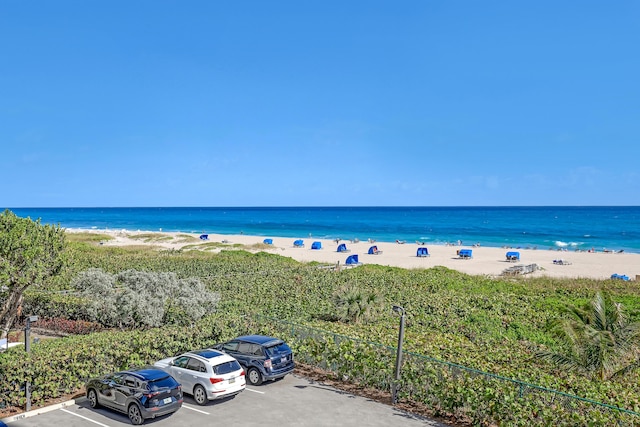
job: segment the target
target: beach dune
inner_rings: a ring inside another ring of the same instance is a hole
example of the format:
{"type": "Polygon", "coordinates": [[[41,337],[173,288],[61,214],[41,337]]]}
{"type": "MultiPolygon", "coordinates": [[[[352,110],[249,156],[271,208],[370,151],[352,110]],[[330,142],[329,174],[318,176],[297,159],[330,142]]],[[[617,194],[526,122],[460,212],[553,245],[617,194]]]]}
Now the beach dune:
{"type": "Polygon", "coordinates": [[[432,245],[423,246],[417,243],[376,242],[340,240],[346,245],[348,252],[337,252],[338,244],[335,240],[270,236],[230,235],[208,234],[207,241],[199,240],[199,234],[166,232],[156,233],[163,239],[139,239],[141,235],[149,236],[149,232],[121,230],[104,230],[66,229],[69,233],[86,232],[104,234],[111,236],[111,240],[106,240],[101,244],[112,246],[139,245],[152,245],[168,249],[181,249],[188,245],[192,247],[198,243],[215,242],[223,243],[214,250],[220,250],[237,245],[241,245],[252,251],[260,250],[292,258],[302,262],[315,262],[344,265],[348,255],[358,254],[361,263],[405,268],[409,269],[442,266],[472,275],[500,276],[505,269],[518,265],[537,264],[538,270],[527,275],[534,277],[547,276],[551,277],[607,279],[613,274],[625,275],[634,280],[640,275],[640,254],[603,252],[578,252],[543,249],[507,249],[491,247],[432,245]],[[509,262],[505,254],[510,251],[520,252],[520,260],[516,262],[509,262]],[[473,257],[466,259],[460,258],[457,252],[462,249],[470,249],[473,257]],[[418,247],[428,247],[429,257],[417,257],[418,247]],[[260,245],[259,249],[255,248],[256,244],[262,243],[266,237],[273,240],[271,245],[260,245]],[[368,249],[375,244],[381,254],[368,254],[368,249]],[[294,247],[294,241],[300,239],[304,240],[304,247],[294,247]],[[321,249],[312,249],[312,242],[321,242],[321,249]],[[187,234],[193,237],[190,242],[183,238],[187,234]]]}

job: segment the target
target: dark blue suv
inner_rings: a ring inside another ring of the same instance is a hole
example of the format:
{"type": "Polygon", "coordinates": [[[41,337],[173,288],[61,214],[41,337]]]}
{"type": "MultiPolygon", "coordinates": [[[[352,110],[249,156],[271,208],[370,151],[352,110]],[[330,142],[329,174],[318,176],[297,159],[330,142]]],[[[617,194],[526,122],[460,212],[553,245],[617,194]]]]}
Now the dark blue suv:
{"type": "Polygon", "coordinates": [[[248,336],[241,336],[227,342],[215,345],[214,348],[225,352],[236,358],[246,371],[246,379],[252,385],[260,385],[262,382],[281,378],[293,371],[295,366],[292,349],[280,339],[272,337],[259,335],[250,335],[248,336]]]}
{"type": "Polygon", "coordinates": [[[90,379],[86,385],[86,395],[92,408],[104,406],[127,414],[132,424],[139,425],[146,419],[154,418],[172,413],[181,408],[183,401],[181,386],[172,376],[162,370],[151,367],[137,369],[109,374],[99,378],[90,379]]]}

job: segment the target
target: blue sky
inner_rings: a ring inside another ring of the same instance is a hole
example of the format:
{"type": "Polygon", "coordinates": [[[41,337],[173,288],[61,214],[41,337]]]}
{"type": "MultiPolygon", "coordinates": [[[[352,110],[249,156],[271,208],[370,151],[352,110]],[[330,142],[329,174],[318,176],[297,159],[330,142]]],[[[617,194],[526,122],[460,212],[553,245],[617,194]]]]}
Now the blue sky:
{"type": "Polygon", "coordinates": [[[150,206],[333,206],[640,205],[640,1],[561,1],[240,1],[236,2],[137,0],[131,1],[3,0],[0,6],[0,168],[4,177],[0,192],[0,205],[7,207],[150,206]]]}

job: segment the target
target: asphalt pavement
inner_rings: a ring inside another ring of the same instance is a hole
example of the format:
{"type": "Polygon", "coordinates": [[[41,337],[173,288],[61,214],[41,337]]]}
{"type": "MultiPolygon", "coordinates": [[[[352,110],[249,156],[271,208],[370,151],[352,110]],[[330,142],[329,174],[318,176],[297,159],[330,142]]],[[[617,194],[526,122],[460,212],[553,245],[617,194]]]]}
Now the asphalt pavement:
{"type": "MultiPolygon", "coordinates": [[[[351,394],[296,375],[289,375],[279,381],[268,382],[258,387],[249,386],[241,393],[233,398],[210,402],[204,406],[198,406],[190,396],[186,396],[182,408],[173,414],[153,420],[146,420],[145,425],[156,427],[178,426],[183,427],[196,427],[220,425],[259,426],[297,426],[301,427],[332,426],[359,427],[419,426],[446,427],[445,424],[401,411],[394,407],[363,397],[351,394]]],[[[76,400],[1,420],[0,427],[4,423],[9,427],[98,427],[131,426],[128,416],[104,408],[92,409],[84,397],[76,400]]]]}

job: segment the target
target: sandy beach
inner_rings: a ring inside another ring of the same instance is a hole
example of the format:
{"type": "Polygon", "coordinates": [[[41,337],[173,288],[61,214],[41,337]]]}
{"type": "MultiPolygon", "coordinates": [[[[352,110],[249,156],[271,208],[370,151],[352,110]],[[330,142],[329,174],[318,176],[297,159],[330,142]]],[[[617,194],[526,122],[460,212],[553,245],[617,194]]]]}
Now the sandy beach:
{"type": "Polygon", "coordinates": [[[207,241],[199,239],[199,234],[168,232],[150,232],[122,230],[104,230],[66,229],[68,233],[86,232],[110,235],[112,239],[101,242],[105,246],[150,245],[166,249],[181,249],[187,246],[191,249],[197,249],[197,245],[209,242],[217,242],[221,244],[208,251],[217,251],[236,248],[252,251],[265,251],[284,256],[303,262],[317,261],[318,262],[344,265],[347,257],[356,253],[361,264],[374,264],[407,268],[430,268],[436,266],[442,266],[474,275],[500,276],[504,270],[515,265],[527,265],[536,264],[540,269],[526,276],[535,277],[546,276],[553,277],[607,279],[613,274],[627,275],[633,281],[640,275],[640,254],[609,252],[578,252],[543,249],[530,249],[434,245],[421,245],[417,242],[378,242],[341,240],[350,252],[338,253],[336,241],[301,237],[304,242],[304,247],[294,247],[295,238],[272,236],[228,235],[208,234],[207,241]],[[520,260],[516,262],[507,262],[505,254],[509,251],[519,252],[520,260]],[[461,259],[457,254],[460,249],[472,249],[472,259],[461,259]],[[429,257],[416,257],[417,249],[421,247],[426,247],[429,253],[429,257]],[[368,254],[368,249],[375,244],[381,253],[375,255],[368,254]],[[322,249],[311,249],[313,242],[321,242],[322,249]],[[262,243],[267,238],[272,239],[272,245],[254,245],[262,243]],[[141,238],[150,235],[158,238],[141,238]],[[563,260],[562,264],[553,261],[563,260]]]}

